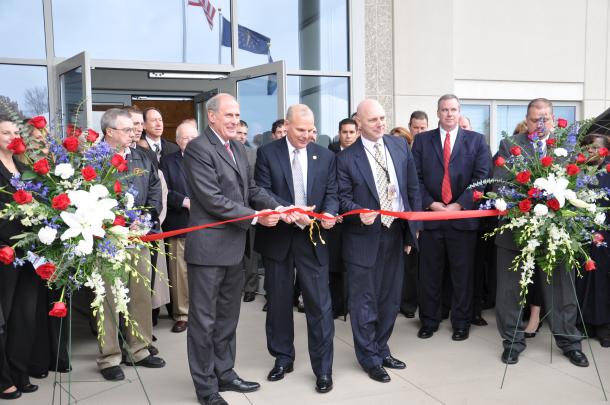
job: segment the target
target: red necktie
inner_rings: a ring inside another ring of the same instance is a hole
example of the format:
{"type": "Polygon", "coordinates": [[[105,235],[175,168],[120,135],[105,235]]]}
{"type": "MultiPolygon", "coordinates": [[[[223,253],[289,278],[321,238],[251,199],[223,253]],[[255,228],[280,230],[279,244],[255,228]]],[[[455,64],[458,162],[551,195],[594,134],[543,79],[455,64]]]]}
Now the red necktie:
{"type": "Polygon", "coordinates": [[[442,196],[443,203],[448,204],[451,202],[452,198],[451,184],[450,181],[449,164],[451,155],[451,150],[450,133],[446,133],[444,144],[443,152],[444,164],[444,174],[442,184],[441,196],[442,196]]]}
{"type": "Polygon", "coordinates": [[[226,142],[224,145],[229,154],[234,162],[236,162],[235,159],[234,155],[230,147],[230,142],[226,142]]]}

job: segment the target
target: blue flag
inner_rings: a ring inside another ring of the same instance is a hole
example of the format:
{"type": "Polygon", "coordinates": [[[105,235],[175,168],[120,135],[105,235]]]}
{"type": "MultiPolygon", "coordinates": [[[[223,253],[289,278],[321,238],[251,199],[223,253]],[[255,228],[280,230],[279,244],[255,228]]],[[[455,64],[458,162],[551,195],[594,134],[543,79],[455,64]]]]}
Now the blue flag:
{"type": "MultiPolygon", "coordinates": [[[[270,54],[270,38],[241,25],[238,25],[238,44],[240,49],[257,54],[266,54],[268,57],[268,62],[272,64],[273,60],[270,54]]],[[[232,35],[230,22],[223,16],[222,33],[222,46],[231,47],[231,39],[232,35]]],[[[268,95],[273,94],[277,88],[277,79],[274,74],[268,81],[267,88],[268,95]]]]}

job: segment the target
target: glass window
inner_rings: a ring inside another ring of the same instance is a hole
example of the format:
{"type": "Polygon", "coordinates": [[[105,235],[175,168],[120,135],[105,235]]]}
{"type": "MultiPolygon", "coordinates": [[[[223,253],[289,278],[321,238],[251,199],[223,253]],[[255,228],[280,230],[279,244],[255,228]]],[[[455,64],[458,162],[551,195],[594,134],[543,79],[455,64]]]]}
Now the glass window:
{"type": "Polygon", "coordinates": [[[18,58],[37,58],[41,59],[46,57],[44,30],[44,21],[42,4],[42,0],[2,0],[0,3],[0,14],[2,17],[2,22],[0,25],[0,53],[3,57],[18,58]]]}
{"type": "Polygon", "coordinates": [[[273,122],[278,119],[277,114],[278,103],[277,90],[277,79],[275,74],[237,81],[237,96],[240,107],[241,118],[248,123],[248,140],[250,144],[259,145],[263,144],[263,138],[269,138],[264,133],[270,130],[273,122]]]}
{"type": "Polygon", "coordinates": [[[183,1],[109,0],[101,2],[97,0],[53,0],[53,20],[55,47],[55,54],[60,57],[69,57],[86,50],[93,58],[173,62],[183,62],[183,53],[188,63],[197,63],[218,64],[220,59],[222,64],[231,64],[231,47],[221,46],[219,21],[225,16],[230,21],[230,0],[213,0],[215,11],[210,24],[202,6],[194,5],[200,0],[183,1]],[[183,35],[183,30],[187,30],[186,40],[183,35]]]}
{"type": "Polygon", "coordinates": [[[480,133],[485,135],[488,145],[490,140],[490,109],[489,105],[465,104],[461,104],[461,115],[466,117],[470,120],[471,124],[472,130],[480,133]]]}
{"type": "Polygon", "coordinates": [[[556,120],[560,118],[566,119],[570,124],[574,123],[576,119],[576,106],[560,106],[554,105],[553,110],[554,115],[556,120]]]}
{"type": "Polygon", "coordinates": [[[44,115],[49,118],[48,94],[47,83],[47,71],[46,67],[38,66],[12,65],[0,65],[0,100],[9,104],[11,108],[16,110],[21,113],[24,117],[29,117],[39,115],[44,115]]]}
{"type": "Polygon", "coordinates": [[[327,145],[337,134],[337,127],[340,120],[349,117],[349,80],[345,77],[294,76],[288,76],[287,81],[287,105],[302,103],[308,105],[312,110],[315,116],[315,122],[318,133],[318,138],[317,142],[323,145],[327,145]]]}
{"type": "Polygon", "coordinates": [[[268,37],[270,42],[270,56],[275,60],[286,60],[287,68],[294,69],[336,71],[348,71],[348,65],[348,17],[346,0],[261,0],[257,1],[239,1],[238,6],[238,22],[242,26],[238,56],[238,67],[247,67],[268,63],[268,55],[264,52],[255,52],[247,37],[268,37]]]}
{"type": "Polygon", "coordinates": [[[514,131],[516,126],[525,119],[527,108],[527,104],[523,105],[497,105],[497,123],[496,127],[497,131],[497,139],[502,140],[502,134],[505,133],[510,136],[514,131]]]}

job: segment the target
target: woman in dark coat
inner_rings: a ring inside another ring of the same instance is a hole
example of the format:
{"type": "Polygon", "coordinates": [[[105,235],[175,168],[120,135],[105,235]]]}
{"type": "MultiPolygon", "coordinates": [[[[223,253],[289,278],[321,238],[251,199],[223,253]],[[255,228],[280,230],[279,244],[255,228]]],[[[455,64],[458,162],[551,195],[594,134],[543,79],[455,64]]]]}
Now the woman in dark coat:
{"type": "MultiPolygon", "coordinates": [[[[577,278],[577,290],[585,324],[589,335],[596,335],[602,347],[610,347],[610,246],[610,231],[598,231],[603,236],[605,244],[598,246],[592,243],[590,255],[596,264],[596,270],[587,272],[585,271],[582,278],[577,278]]],[[[610,148],[610,139],[604,135],[591,134],[586,136],[583,140],[583,145],[590,145],[589,153],[595,153],[600,148],[610,148]]],[[[606,172],[598,177],[599,187],[610,191],[610,174],[606,172]]],[[[610,159],[599,158],[591,161],[590,163],[604,166],[610,164],[610,159]]],[[[610,203],[607,199],[597,203],[602,206],[609,207],[610,203]]],[[[606,212],[606,225],[610,225],[610,212],[606,212]]]]}
{"type": "MultiPolygon", "coordinates": [[[[4,333],[0,335],[0,399],[14,399],[20,397],[22,393],[37,391],[38,387],[30,383],[28,372],[28,362],[34,336],[36,302],[37,298],[37,277],[31,265],[27,262],[21,266],[6,265],[0,264],[0,309],[5,320],[4,333]]],[[[16,190],[11,186],[10,181],[13,175],[25,171],[25,166],[14,157],[8,146],[12,140],[19,136],[18,127],[7,117],[0,116],[0,187],[12,194],[16,190]]],[[[10,237],[23,233],[23,227],[18,219],[11,221],[0,218],[0,246],[12,245],[16,242],[10,237]]],[[[1,192],[0,201],[1,206],[12,201],[11,194],[1,192]]]]}

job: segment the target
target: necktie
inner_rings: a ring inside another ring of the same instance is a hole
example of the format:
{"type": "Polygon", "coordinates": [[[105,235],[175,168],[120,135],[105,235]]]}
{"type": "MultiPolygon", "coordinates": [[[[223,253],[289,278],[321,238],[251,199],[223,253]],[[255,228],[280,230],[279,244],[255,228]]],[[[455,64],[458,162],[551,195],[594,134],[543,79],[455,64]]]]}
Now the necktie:
{"type": "Polygon", "coordinates": [[[443,153],[444,165],[444,174],[442,182],[441,196],[444,204],[448,204],[451,202],[452,198],[451,184],[450,180],[449,165],[451,154],[451,148],[450,133],[447,132],[445,137],[443,153]]]}
{"type": "Polygon", "coordinates": [[[154,150],[157,157],[157,160],[160,160],[161,154],[161,152],[160,147],[158,143],[155,143],[154,146],[154,150]]]}
{"type": "Polygon", "coordinates": [[[293,153],[294,154],[291,165],[292,177],[293,178],[294,194],[295,199],[294,202],[297,206],[301,205],[302,206],[306,205],[306,200],[302,169],[299,158],[300,150],[296,148],[293,153]]]}
{"type": "MultiPolygon", "coordinates": [[[[392,202],[389,196],[388,188],[389,184],[387,164],[381,151],[381,145],[376,142],[374,146],[375,152],[374,158],[375,162],[376,170],[375,169],[377,191],[378,191],[380,202],[380,208],[389,212],[392,208],[392,202]]],[[[381,217],[381,221],[383,225],[389,228],[395,218],[384,215],[383,214],[381,217]]]]}
{"type": "Polygon", "coordinates": [[[230,147],[230,142],[227,142],[224,144],[225,148],[234,162],[236,163],[234,155],[230,147]]]}
{"type": "Polygon", "coordinates": [[[539,139],[536,143],[536,149],[539,156],[541,157],[545,156],[544,141],[540,140],[539,139]]]}

